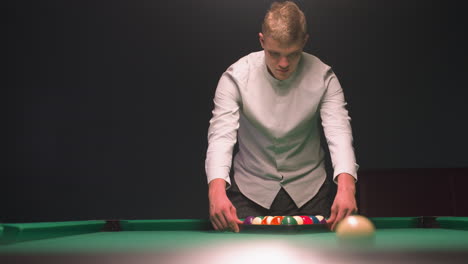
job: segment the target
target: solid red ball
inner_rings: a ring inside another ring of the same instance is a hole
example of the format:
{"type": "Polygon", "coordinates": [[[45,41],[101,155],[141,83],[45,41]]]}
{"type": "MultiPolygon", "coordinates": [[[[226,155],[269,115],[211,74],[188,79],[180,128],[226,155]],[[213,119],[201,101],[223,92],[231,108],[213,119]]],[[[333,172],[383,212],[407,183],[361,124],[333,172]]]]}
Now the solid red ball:
{"type": "Polygon", "coordinates": [[[312,219],[308,216],[299,216],[303,219],[303,223],[304,225],[313,224],[313,223],[312,219]]]}

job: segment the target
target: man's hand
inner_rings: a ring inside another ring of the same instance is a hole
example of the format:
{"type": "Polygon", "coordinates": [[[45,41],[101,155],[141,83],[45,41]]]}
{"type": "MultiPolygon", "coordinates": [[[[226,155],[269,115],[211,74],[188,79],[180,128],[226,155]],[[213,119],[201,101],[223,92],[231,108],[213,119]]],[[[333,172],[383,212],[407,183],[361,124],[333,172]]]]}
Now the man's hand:
{"type": "Polygon", "coordinates": [[[331,210],[331,214],[329,220],[326,221],[331,226],[331,230],[335,230],[336,224],[344,218],[356,212],[357,212],[357,208],[355,194],[355,179],[351,175],[346,173],[343,173],[337,176],[338,186],[337,193],[334,200],[331,210]]]}
{"type": "Polygon", "coordinates": [[[228,198],[226,194],[226,182],[222,179],[216,179],[211,181],[209,185],[209,203],[210,219],[213,226],[216,230],[231,230],[235,232],[239,232],[239,228],[238,224],[242,224],[242,221],[238,219],[236,209],[228,198]]]}

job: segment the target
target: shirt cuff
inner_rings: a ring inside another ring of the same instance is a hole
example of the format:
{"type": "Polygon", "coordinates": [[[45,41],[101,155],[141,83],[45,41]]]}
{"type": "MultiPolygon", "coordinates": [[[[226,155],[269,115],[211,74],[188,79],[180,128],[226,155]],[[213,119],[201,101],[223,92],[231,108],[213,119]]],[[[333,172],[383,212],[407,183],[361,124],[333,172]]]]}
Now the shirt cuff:
{"type": "Polygon", "coordinates": [[[206,170],[208,184],[213,180],[219,178],[225,180],[227,184],[226,187],[227,190],[229,188],[231,184],[230,177],[229,178],[230,167],[213,167],[211,168],[207,167],[206,170]]]}
{"type": "Polygon", "coordinates": [[[355,163],[354,162],[354,166],[352,166],[345,168],[343,167],[334,169],[333,180],[336,184],[337,182],[337,176],[343,173],[346,173],[351,175],[355,180],[356,182],[358,179],[357,172],[359,168],[359,165],[355,163]]]}

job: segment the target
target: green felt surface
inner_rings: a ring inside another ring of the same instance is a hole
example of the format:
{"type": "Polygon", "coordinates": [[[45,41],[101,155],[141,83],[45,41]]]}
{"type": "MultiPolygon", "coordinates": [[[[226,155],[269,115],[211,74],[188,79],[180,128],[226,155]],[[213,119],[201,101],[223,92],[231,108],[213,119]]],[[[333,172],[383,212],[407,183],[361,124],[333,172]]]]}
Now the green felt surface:
{"type": "MultiPolygon", "coordinates": [[[[11,228],[16,227],[21,233],[14,243],[5,244],[0,246],[0,253],[38,253],[56,253],[129,252],[149,252],[181,250],[185,250],[246,243],[260,245],[264,243],[279,243],[296,247],[301,247],[334,249],[346,246],[333,232],[285,234],[270,233],[272,234],[217,232],[208,230],[209,222],[205,220],[135,220],[131,221],[122,221],[121,226],[124,231],[114,232],[99,232],[104,223],[99,221],[87,221],[63,223],[8,224],[4,226],[11,228]],[[54,234],[47,238],[39,238],[39,230],[54,234]],[[32,239],[28,241],[28,233],[32,234],[32,239]],[[59,238],[55,232],[62,232],[59,238]],[[74,229],[76,233],[69,233],[74,229]]],[[[363,245],[363,249],[378,250],[468,250],[468,231],[458,227],[467,225],[466,219],[459,218],[441,219],[447,222],[452,222],[452,226],[445,228],[428,228],[400,227],[407,225],[412,226],[414,218],[403,218],[379,218],[371,220],[376,224],[377,228],[374,239],[363,245]]]]}
{"type": "MultiPolygon", "coordinates": [[[[304,234],[289,235],[285,234],[250,234],[220,233],[212,231],[126,231],[122,232],[102,232],[92,233],[40,240],[21,242],[0,247],[0,252],[68,252],[72,253],[83,252],[124,252],[166,250],[176,249],[181,250],[225,244],[249,242],[250,243],[259,243],[277,241],[293,245],[306,245],[313,248],[333,248],[340,247],[340,242],[334,233],[304,234]]],[[[371,245],[371,249],[394,250],[422,249],[427,250],[432,249],[443,250],[468,249],[468,232],[462,231],[439,229],[384,229],[376,231],[374,243],[371,245]]]]}

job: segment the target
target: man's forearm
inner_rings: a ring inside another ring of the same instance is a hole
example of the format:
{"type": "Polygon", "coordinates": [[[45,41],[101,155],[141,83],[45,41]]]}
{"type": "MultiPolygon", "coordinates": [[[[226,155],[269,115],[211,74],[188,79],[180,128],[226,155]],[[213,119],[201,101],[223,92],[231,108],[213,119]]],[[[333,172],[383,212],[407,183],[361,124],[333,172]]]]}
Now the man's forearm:
{"type": "Polygon", "coordinates": [[[351,175],[347,173],[342,173],[337,176],[338,190],[338,192],[350,192],[354,195],[356,191],[355,182],[355,178],[351,175]]]}
{"type": "Polygon", "coordinates": [[[209,184],[209,188],[208,193],[209,191],[209,197],[212,197],[221,194],[226,194],[226,181],[223,179],[219,178],[212,180],[209,184]]]}

